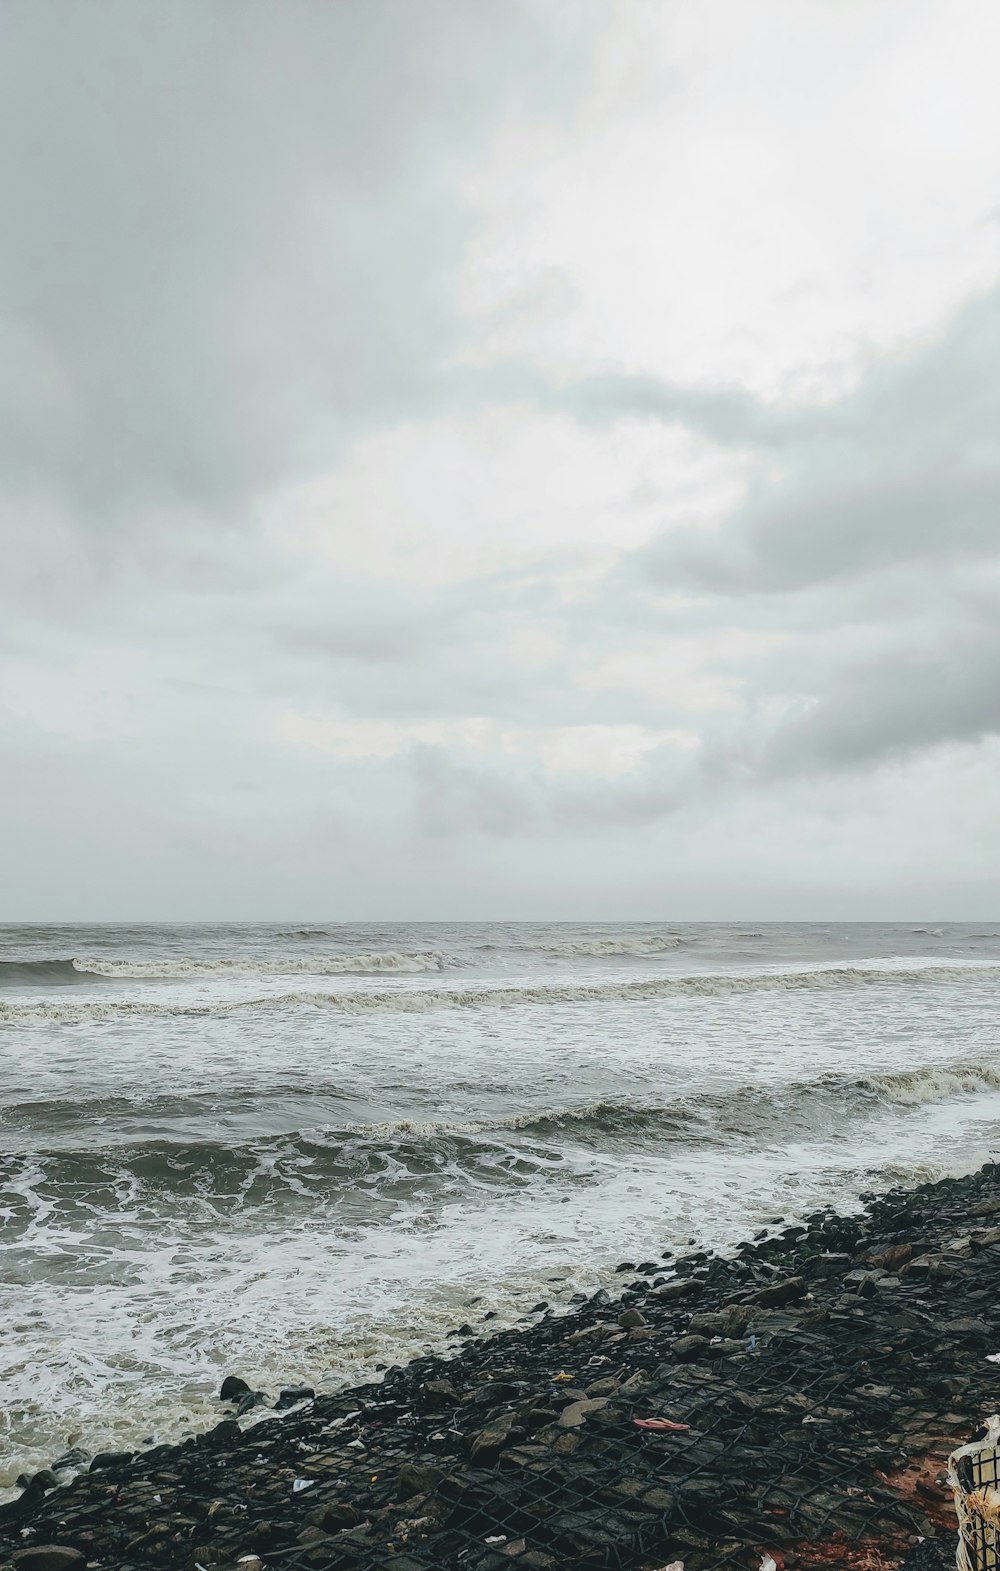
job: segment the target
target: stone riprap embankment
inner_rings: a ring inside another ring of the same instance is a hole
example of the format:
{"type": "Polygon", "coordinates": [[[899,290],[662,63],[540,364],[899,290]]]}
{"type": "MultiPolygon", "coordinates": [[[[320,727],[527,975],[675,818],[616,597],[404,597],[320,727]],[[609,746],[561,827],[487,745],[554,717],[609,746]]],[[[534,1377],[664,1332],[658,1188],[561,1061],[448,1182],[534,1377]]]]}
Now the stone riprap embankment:
{"type": "MultiPolygon", "coordinates": [[[[295,1405],[244,1430],[232,1415],[198,1438],[129,1456],[99,1456],[68,1484],[52,1472],[35,1476],[16,1501],[0,1510],[0,1566],[30,1571],[72,1571],[76,1568],[227,1567],[349,1571],[392,1566],[397,1571],[580,1571],[593,1567],[651,1569],[682,1561],[687,1571],[723,1568],[847,1566],[867,1571],[954,1565],[954,1517],[941,1477],[944,1457],[1000,1404],[1000,1277],[1000,1166],[883,1197],[854,1217],[825,1212],[763,1236],[726,1258],[697,1253],[625,1263],[611,1285],[564,1315],[539,1307],[535,1325],[485,1338],[461,1327],[452,1358],[429,1356],[387,1372],[381,1382],[327,1396],[291,1391],[282,1402],[295,1405]]],[[[230,1415],[260,1399],[234,1378],[219,1409],[230,1415]]]]}

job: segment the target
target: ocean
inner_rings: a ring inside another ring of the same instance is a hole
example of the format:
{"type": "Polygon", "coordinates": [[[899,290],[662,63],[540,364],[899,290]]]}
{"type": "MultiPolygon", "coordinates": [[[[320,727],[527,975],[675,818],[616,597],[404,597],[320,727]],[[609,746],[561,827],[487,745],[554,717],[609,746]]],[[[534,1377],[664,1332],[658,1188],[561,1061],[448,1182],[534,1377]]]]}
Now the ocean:
{"type": "Polygon", "coordinates": [[[451,1327],[499,1328],[607,1282],[618,1262],[650,1260],[693,1241],[716,1248],[828,1204],[849,1209],[866,1192],[976,1168],[1000,1144],[1000,1064],[997,1060],[1000,931],[980,924],[304,924],[181,926],[5,926],[0,934],[0,1492],[71,1444],[113,1450],[182,1437],[218,1422],[220,1378],[233,1371],[264,1390],[302,1381],[327,1390],[448,1342],[451,1327]]]}

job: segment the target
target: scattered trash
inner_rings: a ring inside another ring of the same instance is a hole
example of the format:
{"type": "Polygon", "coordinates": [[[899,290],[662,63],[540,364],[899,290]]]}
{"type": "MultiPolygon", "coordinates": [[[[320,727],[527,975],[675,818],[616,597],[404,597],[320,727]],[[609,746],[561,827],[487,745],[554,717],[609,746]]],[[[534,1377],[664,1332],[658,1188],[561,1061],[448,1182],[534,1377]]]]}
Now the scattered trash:
{"type": "Polygon", "coordinates": [[[556,1381],[570,1381],[574,1378],[571,1374],[564,1371],[560,1371],[551,1377],[556,1381]]]}
{"type": "Polygon", "coordinates": [[[302,1478],[295,1478],[293,1482],[293,1493],[298,1493],[313,1487],[315,1480],[302,1478]]]}
{"type": "Polygon", "coordinates": [[[959,1542],[957,1561],[959,1571],[991,1571],[1000,1566],[1000,1415],[994,1415],[987,1422],[985,1436],[957,1449],[949,1458],[947,1473],[953,1491],[959,1527],[959,1542]]]}
{"type": "Polygon", "coordinates": [[[990,1355],[986,1355],[986,1361],[993,1363],[1000,1363],[1000,1352],[990,1355]]]}
{"type": "Polygon", "coordinates": [[[488,1544],[495,1544],[507,1542],[507,1535],[503,1534],[499,1535],[489,1536],[485,1538],[484,1542],[488,1544]]]}
{"type": "Polygon", "coordinates": [[[777,1567],[776,1562],[771,1555],[766,1554],[762,1556],[760,1564],[760,1571],[777,1571],[777,1567]]]}
{"type": "Polygon", "coordinates": [[[757,1341],[756,1334],[751,1334],[747,1344],[747,1351],[753,1351],[756,1349],[757,1341]]]}
{"type": "Polygon", "coordinates": [[[633,1424],[637,1429],[670,1432],[688,1432],[691,1426],[685,1423],[677,1422],[664,1418],[652,1418],[648,1419],[634,1419],[633,1424]]]}

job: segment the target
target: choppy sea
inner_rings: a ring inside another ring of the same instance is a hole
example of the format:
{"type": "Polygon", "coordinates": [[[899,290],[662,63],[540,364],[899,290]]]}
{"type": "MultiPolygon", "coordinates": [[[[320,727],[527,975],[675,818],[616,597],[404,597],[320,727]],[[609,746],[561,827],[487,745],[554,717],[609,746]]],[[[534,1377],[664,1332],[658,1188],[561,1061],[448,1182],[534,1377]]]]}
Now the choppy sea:
{"type": "Polygon", "coordinates": [[[218,1381],[231,1370],[264,1389],[299,1380],[327,1389],[434,1347],[459,1323],[515,1324],[541,1298],[555,1305],[601,1283],[622,1258],[641,1260],[692,1240],[718,1247],[827,1203],[850,1207],[866,1191],[974,1168],[1000,1147],[1000,925],[520,924],[0,927],[0,1489],[73,1443],[116,1449],[179,1437],[218,1421],[218,1381]]]}

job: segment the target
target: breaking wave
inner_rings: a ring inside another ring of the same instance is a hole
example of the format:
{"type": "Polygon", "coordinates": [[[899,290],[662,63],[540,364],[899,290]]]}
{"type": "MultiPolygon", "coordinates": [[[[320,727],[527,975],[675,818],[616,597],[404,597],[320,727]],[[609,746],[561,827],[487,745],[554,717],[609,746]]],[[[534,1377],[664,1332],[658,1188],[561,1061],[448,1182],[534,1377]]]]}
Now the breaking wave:
{"type": "Polygon", "coordinates": [[[149,1000],[0,1001],[0,1023],[60,1022],[69,1023],[134,1016],[203,1016],[250,1010],[270,1010],[297,1006],[329,1009],[349,1014],[383,1011],[421,1013],[436,1010],[638,1001],[684,997],[740,995],[762,992],[789,992],[932,985],[941,981],[962,982],[1000,976],[1000,965],[993,962],[908,967],[848,966],[775,973],[710,973],[629,981],[476,986],[344,989],[333,992],[303,991],[230,1000],[160,1002],[149,1000]]]}
{"type": "Polygon", "coordinates": [[[672,951],[691,941],[675,935],[637,935],[618,938],[570,941],[549,947],[545,953],[558,955],[574,955],[582,957],[626,956],[631,957],[645,957],[672,951]]]}
{"type": "Polygon", "coordinates": [[[972,1095],[1000,1091],[1000,1066],[972,1061],[941,1066],[930,1066],[898,1074],[868,1077],[861,1083],[877,1094],[895,1103],[914,1106],[947,1100],[955,1096],[972,1095]]]}
{"type": "MultiPolygon", "coordinates": [[[[107,1184],[110,1173],[129,1184],[201,1195],[230,1195],[259,1200],[287,1188],[289,1193],[331,1193],[329,1186],[341,1180],[350,1190],[368,1182],[479,1169],[515,1176],[564,1166],[574,1148],[605,1149],[639,1144],[648,1153],[666,1155],[678,1147],[710,1147],[759,1142],[762,1129],[780,1130],[782,1139],[826,1137],[846,1119],[870,1116],[888,1103],[910,1107],[1000,1091],[1000,1068],[961,1060],[892,1076],[829,1074],[777,1084],[741,1083],[665,1098],[601,1098],[592,1102],[466,1119],[435,1116],[378,1122],[354,1121],[234,1139],[192,1137],[191,1118],[209,1112],[204,1098],[188,1096],[95,1102],[84,1108],[66,1108],[53,1128],[53,1105],[23,1104],[11,1109],[15,1124],[30,1125],[36,1112],[52,1136],[63,1122],[70,1134],[95,1123],[76,1114],[112,1113],[124,1129],[135,1115],[156,1113],[160,1129],[155,1138],[127,1137],[97,1149],[52,1145],[27,1159],[15,1153],[0,1156],[0,1190],[39,1162],[51,1182],[71,1186],[76,1199],[107,1184]]],[[[274,1098],[282,1100],[284,1087],[273,1087],[274,1098]]]]}
{"type": "Polygon", "coordinates": [[[414,974],[441,971],[450,963],[446,956],[435,951],[413,952],[386,951],[351,955],[267,957],[238,956],[207,959],[171,958],[110,959],[98,956],[76,957],[68,959],[0,962],[0,986],[59,985],[77,984],[89,980],[128,979],[177,980],[244,975],[278,976],[287,975],[414,974]]]}

